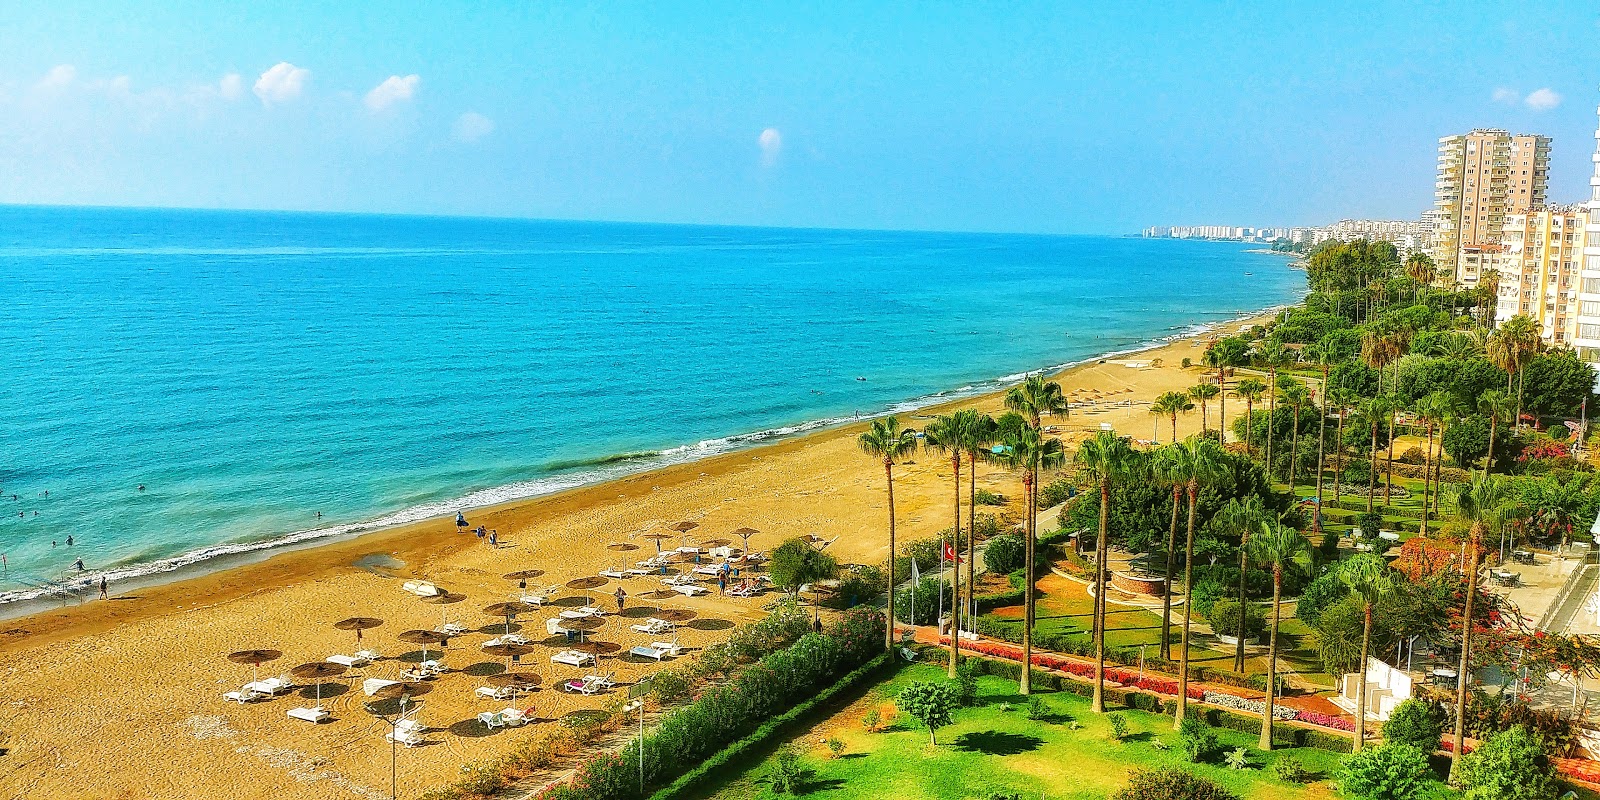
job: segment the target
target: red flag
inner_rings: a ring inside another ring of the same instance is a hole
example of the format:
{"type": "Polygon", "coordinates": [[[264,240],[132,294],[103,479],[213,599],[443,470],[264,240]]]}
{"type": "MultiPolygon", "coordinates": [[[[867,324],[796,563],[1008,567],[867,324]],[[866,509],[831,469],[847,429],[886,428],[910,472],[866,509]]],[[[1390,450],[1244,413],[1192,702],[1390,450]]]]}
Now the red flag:
{"type": "Polygon", "coordinates": [[[943,556],[944,560],[950,561],[956,563],[960,563],[961,559],[956,554],[950,541],[944,541],[944,551],[943,556]]]}

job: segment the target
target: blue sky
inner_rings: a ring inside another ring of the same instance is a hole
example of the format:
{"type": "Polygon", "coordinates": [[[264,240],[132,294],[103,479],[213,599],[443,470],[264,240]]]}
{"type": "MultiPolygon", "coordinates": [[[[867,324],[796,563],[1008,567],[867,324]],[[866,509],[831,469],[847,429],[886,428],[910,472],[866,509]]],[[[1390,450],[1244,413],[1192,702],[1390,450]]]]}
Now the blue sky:
{"type": "Polygon", "coordinates": [[[212,2],[165,2],[10,4],[0,11],[0,202],[367,211],[828,227],[1119,233],[1156,223],[1315,224],[1352,216],[1414,217],[1431,203],[1435,139],[1474,127],[1501,127],[1553,136],[1552,201],[1585,197],[1600,94],[1600,8],[1595,3],[1389,6],[1150,4],[609,3],[357,3],[255,3],[243,11],[212,2]]]}

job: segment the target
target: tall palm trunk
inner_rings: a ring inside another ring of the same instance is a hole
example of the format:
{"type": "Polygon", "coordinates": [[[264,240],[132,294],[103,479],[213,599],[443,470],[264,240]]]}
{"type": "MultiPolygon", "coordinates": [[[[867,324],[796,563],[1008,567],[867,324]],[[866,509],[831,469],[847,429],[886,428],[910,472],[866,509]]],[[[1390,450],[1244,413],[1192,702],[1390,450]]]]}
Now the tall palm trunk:
{"type": "Polygon", "coordinates": [[[1238,593],[1239,615],[1236,633],[1237,638],[1235,647],[1234,666],[1234,672],[1244,673],[1245,655],[1245,625],[1246,581],[1248,565],[1247,560],[1247,546],[1249,535],[1247,531],[1241,534],[1241,541],[1239,549],[1239,560],[1240,574],[1238,584],[1238,593]]]}
{"type": "Polygon", "coordinates": [[[1276,688],[1278,641],[1281,601],[1282,567],[1278,564],[1273,564],[1273,615],[1269,638],[1269,652],[1267,689],[1261,736],[1258,745],[1262,750],[1271,750],[1274,718],[1274,711],[1276,688]]]}
{"type": "Polygon", "coordinates": [[[1422,512],[1420,523],[1420,533],[1422,537],[1426,538],[1430,513],[1429,512],[1429,489],[1430,477],[1432,470],[1430,460],[1433,456],[1433,423],[1430,419],[1426,424],[1428,439],[1427,447],[1424,458],[1424,478],[1422,512]]]}
{"type": "Polygon", "coordinates": [[[1341,483],[1342,479],[1343,457],[1344,450],[1343,445],[1343,430],[1345,421],[1346,411],[1342,406],[1339,410],[1340,416],[1337,424],[1334,475],[1334,492],[1336,505],[1341,501],[1342,493],[1341,483]]]}
{"type": "Polygon", "coordinates": [[[1225,445],[1227,437],[1226,420],[1226,382],[1225,367],[1218,365],[1219,409],[1219,442],[1225,445]]]}
{"type": "Polygon", "coordinates": [[[1494,444],[1497,427],[1498,413],[1490,413],[1490,435],[1488,445],[1488,449],[1484,464],[1484,474],[1487,474],[1492,468],[1492,461],[1494,449],[1494,444]]]}
{"type": "Polygon", "coordinates": [[[1297,469],[1296,471],[1298,456],[1298,412],[1300,408],[1297,404],[1290,407],[1294,416],[1292,426],[1292,439],[1289,470],[1289,485],[1291,494],[1293,494],[1297,469]]]}
{"type": "Polygon", "coordinates": [[[1166,566],[1164,576],[1166,587],[1163,598],[1163,610],[1160,649],[1160,657],[1165,660],[1171,660],[1170,634],[1171,628],[1171,600],[1174,584],[1172,578],[1176,560],[1175,556],[1176,534],[1183,490],[1181,484],[1174,484],[1172,494],[1173,505],[1168,537],[1166,543],[1166,566]]]}
{"type": "MultiPolygon", "coordinates": [[[[950,621],[950,638],[951,642],[948,675],[951,679],[955,679],[959,653],[959,635],[962,603],[961,598],[960,563],[958,557],[952,567],[952,603],[950,621]]],[[[960,509],[961,505],[961,451],[957,448],[952,450],[952,462],[954,477],[953,512],[953,528],[952,541],[950,546],[952,554],[959,556],[960,551],[961,519],[960,509]]]]}
{"type": "Polygon", "coordinates": [[[1356,728],[1353,752],[1360,752],[1366,737],[1367,664],[1368,662],[1373,611],[1371,601],[1363,604],[1363,619],[1364,623],[1359,674],[1358,698],[1357,709],[1355,713],[1355,724],[1356,728]]]}
{"type": "Polygon", "coordinates": [[[1391,495],[1393,484],[1393,463],[1394,451],[1396,415],[1392,410],[1389,416],[1389,430],[1386,461],[1386,477],[1384,499],[1384,506],[1392,506],[1391,495]]]}
{"type": "MultiPolygon", "coordinates": [[[[969,489],[968,516],[968,540],[966,549],[967,565],[967,605],[964,610],[975,614],[975,541],[976,473],[977,455],[976,451],[969,451],[968,456],[969,489]]],[[[968,618],[969,626],[974,626],[975,615],[968,618]]]]}
{"type": "Polygon", "coordinates": [[[1325,447],[1325,430],[1328,396],[1328,365],[1324,362],[1324,372],[1322,386],[1322,401],[1318,409],[1319,413],[1318,440],[1318,456],[1316,468],[1316,512],[1313,518],[1313,531],[1320,535],[1323,504],[1323,495],[1325,447]]]}
{"type": "Polygon", "coordinates": [[[1451,785],[1458,785],[1460,757],[1464,743],[1464,722],[1468,691],[1472,618],[1477,577],[1479,542],[1481,538],[1481,529],[1475,523],[1468,558],[1469,568],[1466,575],[1466,596],[1463,620],[1461,650],[1457,679],[1455,719],[1453,734],[1452,760],[1449,778],[1451,785]]]}
{"type": "Polygon", "coordinates": [[[1265,461],[1266,471],[1270,486],[1273,473],[1272,453],[1275,436],[1275,400],[1277,391],[1276,386],[1276,371],[1275,366],[1269,373],[1269,382],[1268,393],[1269,407],[1268,422],[1266,429],[1265,461]]]}
{"type": "Polygon", "coordinates": [[[1104,713],[1103,695],[1105,652],[1104,605],[1107,586],[1104,580],[1105,559],[1109,522],[1110,478],[1102,477],[1100,484],[1099,528],[1096,549],[1095,572],[1091,585],[1095,588],[1093,633],[1096,661],[1094,686],[1092,700],[1092,713],[1104,713]]]}
{"type": "Polygon", "coordinates": [[[1519,366],[1518,371],[1517,394],[1517,401],[1514,420],[1514,425],[1520,426],[1521,413],[1523,406],[1523,394],[1525,387],[1525,368],[1519,366]]]}
{"type": "Polygon", "coordinates": [[[1019,681],[1019,693],[1028,696],[1031,692],[1030,680],[1031,674],[1032,634],[1034,615],[1035,545],[1035,520],[1034,501],[1032,488],[1033,480],[1031,471],[1025,471],[1023,475],[1025,506],[1027,517],[1025,521],[1025,563],[1024,567],[1025,583],[1024,619],[1022,635],[1023,655],[1019,681]]]}
{"type": "Polygon", "coordinates": [[[1247,404],[1247,412],[1245,433],[1244,440],[1247,456],[1251,454],[1251,436],[1253,424],[1253,400],[1247,396],[1246,400],[1247,404]]]}
{"type": "Polygon", "coordinates": [[[894,600],[896,581],[894,572],[895,562],[895,515],[892,466],[893,461],[886,458],[884,462],[888,492],[889,538],[889,587],[887,603],[888,621],[886,633],[886,651],[892,651],[894,646],[895,613],[894,600]]]}
{"type": "Polygon", "coordinates": [[[1170,415],[1171,426],[1172,442],[1177,442],[1176,427],[1177,412],[1173,411],[1170,415]]]}
{"type": "Polygon", "coordinates": [[[1369,483],[1367,497],[1367,512],[1371,514],[1374,510],[1374,504],[1376,489],[1376,463],[1379,451],[1377,442],[1378,430],[1378,421],[1374,418],[1371,422],[1371,456],[1369,474],[1369,483]]]}
{"type": "Polygon", "coordinates": [[[1179,690],[1175,714],[1174,731],[1180,727],[1186,713],[1188,680],[1190,631],[1193,612],[1192,599],[1192,573],[1194,536],[1196,520],[1198,482],[1192,479],[1187,486],[1188,512],[1188,523],[1186,541],[1185,574],[1185,602],[1183,627],[1181,636],[1179,690]]]}

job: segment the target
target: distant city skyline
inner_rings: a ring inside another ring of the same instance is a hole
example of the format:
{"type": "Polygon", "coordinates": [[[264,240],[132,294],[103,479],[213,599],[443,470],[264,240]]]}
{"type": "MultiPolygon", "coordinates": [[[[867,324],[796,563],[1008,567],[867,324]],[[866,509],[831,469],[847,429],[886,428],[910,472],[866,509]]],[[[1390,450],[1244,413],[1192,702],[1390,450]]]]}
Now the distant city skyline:
{"type": "Polygon", "coordinates": [[[1125,234],[1150,227],[1216,220],[1299,228],[1341,219],[1412,219],[1432,205],[1438,138],[1482,127],[1550,137],[1549,202],[1586,201],[1600,73],[1591,72],[1600,11],[1587,2],[1544,5],[1536,23],[1521,8],[1285,5],[1271,13],[1179,3],[1154,16],[1137,9],[1071,8],[1045,3],[909,9],[857,4],[758,7],[719,3],[660,10],[568,4],[474,8],[362,3],[330,8],[290,3],[227,9],[199,2],[71,3],[0,11],[0,203],[305,210],[808,227],[1125,234]],[[1393,31],[1430,30],[1398,47],[1393,31]]]}

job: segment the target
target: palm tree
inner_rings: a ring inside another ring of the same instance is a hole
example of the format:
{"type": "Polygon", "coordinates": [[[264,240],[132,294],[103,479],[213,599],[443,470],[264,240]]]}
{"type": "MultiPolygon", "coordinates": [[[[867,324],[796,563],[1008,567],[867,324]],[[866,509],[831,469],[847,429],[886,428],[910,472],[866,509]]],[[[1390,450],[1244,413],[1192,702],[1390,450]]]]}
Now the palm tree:
{"type": "Polygon", "coordinates": [[[1280,377],[1279,392],[1293,411],[1291,449],[1289,462],[1288,481],[1292,493],[1294,487],[1298,457],[1298,429],[1299,413],[1302,407],[1310,402],[1309,393],[1305,386],[1294,379],[1287,376],[1280,377]]]}
{"type": "Polygon", "coordinates": [[[881,460],[885,470],[888,499],[889,564],[888,623],[886,634],[886,650],[892,651],[894,630],[894,585],[895,521],[893,483],[893,467],[896,462],[913,453],[917,446],[916,432],[909,428],[900,428],[896,417],[890,416],[872,421],[868,430],[858,437],[858,446],[866,455],[881,460]]]}
{"type": "Polygon", "coordinates": [[[1449,393],[1444,390],[1438,390],[1418,399],[1413,407],[1413,411],[1424,424],[1427,432],[1427,447],[1425,453],[1423,468],[1424,480],[1422,504],[1423,511],[1420,523],[1420,535],[1426,538],[1428,530],[1429,512],[1430,460],[1434,458],[1433,449],[1433,438],[1435,425],[1445,413],[1445,403],[1449,393]]]}
{"type": "Polygon", "coordinates": [[[1192,411],[1194,406],[1186,393],[1174,391],[1169,391],[1157,396],[1150,407],[1150,413],[1160,416],[1166,416],[1171,420],[1172,441],[1177,442],[1176,429],[1176,421],[1178,414],[1192,411]]]}
{"type": "Polygon", "coordinates": [[[1005,395],[1004,402],[1006,408],[1020,413],[1026,416],[1031,426],[1036,429],[1040,428],[1043,416],[1066,414],[1069,406],[1059,383],[1048,381],[1040,374],[1031,375],[1021,384],[1010,389],[1005,395]]]}
{"type": "Polygon", "coordinates": [[[1247,404],[1247,411],[1244,442],[1245,442],[1247,455],[1250,451],[1250,438],[1253,427],[1253,409],[1254,403],[1259,401],[1268,388],[1261,380],[1254,378],[1248,378],[1239,382],[1236,386],[1234,392],[1236,396],[1244,398],[1247,404]]]}
{"type": "Polygon", "coordinates": [[[1514,401],[1506,392],[1496,389],[1491,389],[1483,392],[1479,397],[1477,403],[1477,411],[1488,418],[1490,423],[1490,434],[1487,453],[1484,464],[1484,472],[1492,470],[1492,460],[1498,423],[1516,419],[1514,401]]]}
{"type": "MultiPolygon", "coordinates": [[[[1541,342],[1539,325],[1529,317],[1519,314],[1503,322],[1490,337],[1486,349],[1489,359],[1508,374],[1507,388],[1509,393],[1513,373],[1522,376],[1525,369],[1539,349],[1541,342]]],[[[1515,423],[1520,424],[1524,383],[1520,380],[1517,385],[1517,395],[1515,423]]]]}
{"type": "Polygon", "coordinates": [[[1045,437],[1017,413],[1005,415],[998,423],[1004,448],[1001,458],[1008,468],[1020,471],[1025,498],[1025,587],[1023,635],[1023,666],[1019,683],[1019,693],[1030,694],[1030,679],[1035,600],[1034,594],[1037,515],[1037,477],[1042,470],[1057,469],[1065,462],[1065,456],[1059,439],[1045,437]]]}
{"type": "Polygon", "coordinates": [[[967,588],[969,608],[975,591],[975,551],[976,463],[993,455],[989,450],[999,437],[995,419],[974,409],[964,409],[956,412],[954,416],[959,420],[961,447],[967,451],[969,471],[967,559],[967,588]]]}
{"type": "Polygon", "coordinates": [[[1473,358],[1481,352],[1481,348],[1472,336],[1461,333],[1453,333],[1439,337],[1436,341],[1434,347],[1434,354],[1448,359],[1459,361],[1465,361],[1473,358]]]}
{"type": "Polygon", "coordinates": [[[1325,459],[1325,426],[1330,398],[1329,382],[1332,365],[1343,361],[1350,355],[1337,337],[1330,335],[1325,335],[1308,349],[1308,354],[1313,361],[1322,367],[1321,398],[1321,406],[1318,416],[1318,450],[1316,484],[1317,512],[1313,518],[1313,529],[1320,535],[1323,504],[1323,479],[1325,459]]]}
{"type": "Polygon", "coordinates": [[[1384,368],[1399,356],[1393,351],[1394,340],[1384,331],[1371,327],[1362,335],[1361,356],[1364,362],[1378,372],[1378,393],[1383,394],[1384,368]]]}
{"type": "Polygon", "coordinates": [[[1188,396],[1199,402],[1202,413],[1202,432],[1208,431],[1208,402],[1222,394],[1220,386],[1208,383],[1201,383],[1193,386],[1188,390],[1188,396]]]}
{"type": "Polygon", "coordinates": [[[1181,639],[1179,689],[1174,723],[1175,729],[1180,725],[1186,713],[1191,620],[1193,616],[1192,599],[1192,576],[1194,537],[1197,511],[1197,499],[1200,486],[1216,481],[1226,469],[1224,451],[1218,443],[1209,438],[1191,437],[1176,446],[1172,457],[1178,461],[1178,469],[1184,477],[1188,503],[1188,520],[1185,551],[1185,586],[1186,598],[1185,615],[1181,639]]]}
{"type": "Polygon", "coordinates": [[[1143,466],[1142,454],[1130,447],[1126,438],[1103,430],[1094,437],[1083,442],[1075,456],[1075,462],[1082,472],[1094,481],[1100,492],[1099,522],[1094,578],[1091,584],[1095,590],[1093,631],[1096,664],[1092,711],[1100,713],[1104,712],[1103,695],[1105,652],[1105,598],[1109,586],[1105,579],[1108,545],[1109,510],[1112,484],[1135,476],[1143,466]]]}
{"type": "Polygon", "coordinates": [[[1418,284],[1418,294],[1420,295],[1421,290],[1430,286],[1437,274],[1437,268],[1432,258],[1426,254],[1419,251],[1412,254],[1405,260],[1404,267],[1406,275],[1418,284]]]}
{"type": "Polygon", "coordinates": [[[1336,432],[1336,442],[1334,472],[1334,488],[1336,505],[1340,502],[1342,489],[1342,475],[1345,447],[1343,436],[1344,427],[1349,410],[1356,405],[1358,398],[1352,391],[1342,388],[1337,388],[1328,393],[1326,400],[1332,402],[1339,412],[1339,416],[1336,432]]]}
{"type": "Polygon", "coordinates": [[[1269,375],[1266,387],[1266,392],[1269,404],[1268,424],[1266,428],[1267,441],[1265,454],[1267,471],[1270,480],[1272,469],[1272,449],[1275,436],[1275,407],[1278,383],[1277,369],[1289,361],[1289,351],[1278,341],[1270,341],[1258,349],[1257,360],[1268,369],[1269,375]]]}
{"type": "Polygon", "coordinates": [[[1583,522],[1582,512],[1587,504],[1590,487],[1590,476],[1582,473],[1574,473],[1566,482],[1555,476],[1548,476],[1525,486],[1524,501],[1527,506],[1529,526],[1548,536],[1560,535],[1562,551],[1566,549],[1573,527],[1583,522]]]}
{"type": "MultiPolygon", "coordinates": [[[[964,442],[961,428],[962,422],[953,415],[941,415],[924,427],[924,448],[941,454],[948,453],[951,457],[954,490],[953,503],[952,549],[959,548],[961,535],[961,461],[964,442]]],[[[960,596],[960,570],[958,562],[953,570],[952,583],[951,635],[949,678],[955,678],[959,650],[960,596]]]]}
{"type": "Polygon", "coordinates": [[[1374,607],[1393,589],[1393,579],[1382,557],[1371,553],[1365,553],[1352,558],[1339,573],[1353,594],[1361,599],[1363,612],[1363,634],[1361,650],[1360,679],[1355,717],[1356,733],[1353,751],[1359,753],[1365,740],[1366,724],[1366,681],[1374,607]]]}
{"type": "Polygon", "coordinates": [[[1378,441],[1379,424],[1389,412],[1389,402],[1387,397],[1379,396],[1363,399],[1358,405],[1359,412],[1369,425],[1371,432],[1371,453],[1367,498],[1367,513],[1373,513],[1376,491],[1376,466],[1379,452],[1378,441]]]}
{"type": "Polygon", "coordinates": [[[1243,502],[1234,497],[1213,517],[1212,525],[1217,531],[1236,535],[1240,537],[1239,556],[1240,571],[1237,589],[1237,596],[1240,612],[1236,637],[1234,671],[1242,674],[1245,670],[1245,656],[1244,649],[1246,616],[1243,612],[1246,605],[1247,552],[1250,534],[1268,517],[1259,495],[1251,495],[1243,502]]]}
{"type": "Polygon", "coordinates": [[[1457,784],[1458,768],[1464,742],[1464,723],[1469,677],[1471,637],[1474,599],[1478,576],[1479,553],[1486,535],[1498,529],[1502,523],[1511,498],[1505,483],[1485,472],[1477,475],[1470,484],[1459,486],[1457,498],[1457,515],[1468,524],[1468,541],[1464,543],[1467,554],[1463,578],[1465,582],[1465,601],[1462,621],[1460,661],[1457,674],[1456,712],[1453,736],[1452,763],[1449,777],[1452,784],[1457,784]]]}
{"type": "Polygon", "coordinates": [[[1250,553],[1257,563],[1270,567],[1273,579],[1272,619],[1269,640],[1269,651],[1267,693],[1259,747],[1264,750],[1272,749],[1272,731],[1277,680],[1278,635],[1281,616],[1281,598],[1283,578],[1286,571],[1308,569],[1310,561],[1310,542],[1298,532],[1275,521],[1262,521],[1258,534],[1249,541],[1250,553]]]}
{"type": "Polygon", "coordinates": [[[1159,483],[1170,488],[1172,500],[1171,520],[1165,547],[1165,569],[1162,574],[1166,585],[1163,594],[1162,625],[1159,651],[1162,659],[1171,660],[1170,634],[1171,630],[1171,601],[1174,585],[1172,578],[1176,565],[1176,537],[1182,498],[1187,479],[1183,466],[1183,460],[1176,455],[1177,442],[1155,450],[1150,461],[1152,477],[1159,483]]]}

